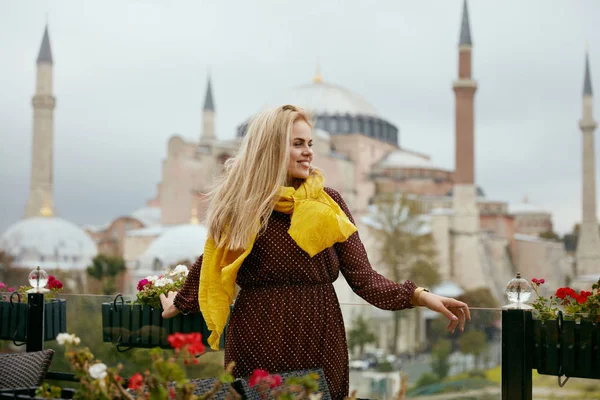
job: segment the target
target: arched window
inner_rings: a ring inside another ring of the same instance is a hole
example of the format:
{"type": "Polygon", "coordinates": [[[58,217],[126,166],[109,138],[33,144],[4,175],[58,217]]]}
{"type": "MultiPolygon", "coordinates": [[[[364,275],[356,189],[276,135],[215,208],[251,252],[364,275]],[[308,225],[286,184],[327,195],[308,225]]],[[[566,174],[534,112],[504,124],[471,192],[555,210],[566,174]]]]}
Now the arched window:
{"type": "Polygon", "coordinates": [[[360,132],[360,130],[359,121],[357,117],[350,117],[351,119],[351,132],[349,133],[355,133],[360,132]]]}
{"type": "Polygon", "coordinates": [[[328,127],[329,129],[327,130],[331,133],[335,133],[338,132],[338,118],[335,116],[331,116],[329,119],[328,127]]]}

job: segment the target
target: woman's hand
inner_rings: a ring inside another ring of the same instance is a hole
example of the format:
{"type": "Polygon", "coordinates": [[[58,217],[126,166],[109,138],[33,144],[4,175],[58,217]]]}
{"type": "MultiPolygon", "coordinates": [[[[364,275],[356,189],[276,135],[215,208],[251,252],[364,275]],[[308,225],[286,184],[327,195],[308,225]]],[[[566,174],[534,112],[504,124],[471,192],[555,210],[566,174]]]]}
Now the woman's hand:
{"type": "Polygon", "coordinates": [[[431,310],[444,314],[450,321],[447,328],[452,334],[458,326],[460,332],[464,332],[465,321],[471,321],[470,311],[466,303],[450,298],[423,291],[419,296],[418,301],[420,305],[426,307],[431,310]]]}
{"type": "Polygon", "coordinates": [[[180,311],[174,304],[174,299],[177,293],[173,291],[169,291],[166,297],[164,294],[160,294],[159,299],[160,297],[161,304],[163,309],[162,316],[165,319],[174,317],[180,313],[180,311]]]}

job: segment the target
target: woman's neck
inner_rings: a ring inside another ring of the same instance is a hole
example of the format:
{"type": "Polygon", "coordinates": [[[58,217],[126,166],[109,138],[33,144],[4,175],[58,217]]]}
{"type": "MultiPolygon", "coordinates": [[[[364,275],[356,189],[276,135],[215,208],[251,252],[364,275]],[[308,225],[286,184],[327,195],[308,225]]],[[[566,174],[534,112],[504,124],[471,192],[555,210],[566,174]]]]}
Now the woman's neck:
{"type": "Polygon", "coordinates": [[[304,181],[303,179],[293,178],[288,178],[286,185],[286,186],[290,187],[294,187],[294,189],[298,189],[300,186],[304,181]]]}

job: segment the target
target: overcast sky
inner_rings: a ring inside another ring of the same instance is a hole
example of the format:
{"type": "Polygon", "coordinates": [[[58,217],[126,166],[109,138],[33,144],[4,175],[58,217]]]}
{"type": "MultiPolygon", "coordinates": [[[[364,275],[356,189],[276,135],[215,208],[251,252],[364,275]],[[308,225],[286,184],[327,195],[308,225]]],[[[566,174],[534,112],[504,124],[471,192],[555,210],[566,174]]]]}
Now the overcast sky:
{"type": "MultiPolygon", "coordinates": [[[[207,74],[211,70],[217,118],[217,135],[223,139],[233,138],[236,127],[271,98],[287,88],[310,82],[319,59],[324,80],[363,95],[381,115],[400,128],[400,146],[429,154],[435,163],[447,168],[454,167],[454,96],[450,85],[457,75],[457,49],[463,0],[314,0],[292,1],[273,0],[233,1],[207,0],[113,0],[1,1],[0,6],[0,232],[22,217],[29,187],[32,132],[31,98],[35,85],[35,62],[47,19],[54,59],[55,119],[55,198],[58,214],[78,224],[100,224],[135,210],[155,195],[168,138],[176,133],[190,140],[199,138],[207,74]]],[[[568,232],[581,216],[581,133],[578,127],[581,111],[585,42],[589,40],[593,87],[600,92],[600,2],[595,0],[470,0],[469,5],[473,50],[473,74],[479,85],[476,97],[476,179],[491,199],[518,203],[526,194],[532,202],[552,212],[557,231],[568,232]]],[[[600,120],[600,94],[594,104],[600,120]]]]}

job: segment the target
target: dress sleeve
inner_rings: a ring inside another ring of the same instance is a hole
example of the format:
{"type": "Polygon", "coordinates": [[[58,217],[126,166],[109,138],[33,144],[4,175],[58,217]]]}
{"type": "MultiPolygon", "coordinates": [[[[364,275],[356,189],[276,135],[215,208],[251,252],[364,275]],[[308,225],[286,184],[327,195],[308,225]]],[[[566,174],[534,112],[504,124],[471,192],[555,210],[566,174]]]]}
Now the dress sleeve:
{"type": "Polygon", "coordinates": [[[198,313],[199,309],[198,295],[199,289],[200,274],[203,256],[200,256],[192,266],[189,271],[188,275],[181,290],[177,294],[174,299],[174,304],[176,308],[180,310],[183,314],[198,313]]]}
{"type": "MultiPolygon", "coordinates": [[[[369,262],[367,253],[357,231],[344,242],[335,244],[334,248],[340,261],[340,270],[353,291],[367,302],[379,308],[386,310],[397,310],[409,308],[413,308],[412,297],[417,287],[414,282],[407,280],[402,284],[396,283],[386,278],[374,270],[369,262]]],[[[355,223],[350,211],[339,193],[332,189],[326,188],[328,193],[339,205],[351,221],[355,223]]]]}

